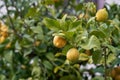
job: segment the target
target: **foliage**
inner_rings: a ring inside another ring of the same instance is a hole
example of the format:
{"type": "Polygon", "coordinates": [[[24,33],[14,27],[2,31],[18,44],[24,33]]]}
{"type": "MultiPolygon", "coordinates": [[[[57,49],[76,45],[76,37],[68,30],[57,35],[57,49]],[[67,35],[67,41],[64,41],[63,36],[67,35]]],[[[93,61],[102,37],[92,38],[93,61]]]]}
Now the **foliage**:
{"type": "MultiPolygon", "coordinates": [[[[4,4],[0,6],[1,9],[4,5],[6,7],[7,13],[1,17],[2,22],[0,22],[0,28],[3,24],[8,27],[7,33],[8,35],[3,42],[0,43],[0,80],[59,80],[75,80],[88,79],[83,76],[86,70],[92,77],[93,75],[92,80],[104,80],[104,74],[107,80],[111,80],[111,76],[109,74],[112,68],[120,62],[119,56],[120,52],[120,25],[119,21],[120,21],[119,15],[120,10],[120,6],[116,5],[111,5],[105,6],[109,14],[108,20],[101,22],[96,21],[96,16],[95,18],[96,10],[96,6],[91,2],[87,3],[83,3],[82,1],[77,2],[76,0],[21,0],[3,0],[4,4]],[[74,48],[78,49],[79,53],[80,53],[78,61],[72,62],[66,59],[66,53],[70,48],[74,48]],[[62,48],[56,48],[53,44],[53,40],[54,36],[61,36],[67,41],[66,45],[62,48]],[[88,64],[93,64],[97,67],[88,70],[86,69],[81,69],[80,66],[84,66],[88,64]],[[88,50],[93,54],[89,56],[85,53],[86,50],[88,50]],[[101,76],[95,76],[96,71],[102,74],[101,76]],[[111,8],[109,9],[106,7],[108,6],[111,8]]],[[[0,33],[0,39],[4,35],[0,33]]],[[[2,33],[3,30],[4,29],[0,29],[2,33]]]]}

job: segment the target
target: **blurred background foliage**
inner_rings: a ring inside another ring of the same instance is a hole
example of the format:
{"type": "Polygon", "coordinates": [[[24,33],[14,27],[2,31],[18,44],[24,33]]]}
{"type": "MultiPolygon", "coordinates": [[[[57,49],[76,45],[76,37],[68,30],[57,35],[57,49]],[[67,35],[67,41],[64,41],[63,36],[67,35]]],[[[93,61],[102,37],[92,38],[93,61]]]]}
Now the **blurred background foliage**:
{"type": "Polygon", "coordinates": [[[106,4],[105,5],[109,14],[109,20],[105,22],[98,22],[95,20],[96,8],[95,4],[91,2],[85,3],[84,4],[84,0],[2,0],[3,4],[0,7],[1,8],[5,6],[6,8],[7,14],[2,15],[0,18],[1,19],[0,26],[4,25],[5,27],[7,36],[2,39],[4,35],[0,35],[0,80],[88,80],[89,76],[93,77],[89,80],[104,80],[106,65],[108,69],[106,73],[108,73],[108,80],[112,80],[109,75],[111,68],[120,63],[119,55],[120,53],[120,17],[119,18],[120,12],[120,6],[115,4],[110,5],[106,4]],[[93,56],[87,56],[83,54],[80,57],[80,61],[76,63],[70,63],[66,58],[66,52],[72,47],[77,47],[80,53],[85,53],[85,50],[89,49],[93,56]],[[55,35],[59,35],[65,37],[67,41],[67,45],[63,48],[59,49],[54,46],[52,40],[55,35]],[[96,68],[92,68],[88,69],[84,67],[88,64],[94,64],[96,68]],[[107,63],[105,64],[104,52],[107,53],[107,63]],[[102,76],[96,76],[97,71],[102,76]],[[84,73],[86,72],[90,75],[88,76],[84,73]]]}

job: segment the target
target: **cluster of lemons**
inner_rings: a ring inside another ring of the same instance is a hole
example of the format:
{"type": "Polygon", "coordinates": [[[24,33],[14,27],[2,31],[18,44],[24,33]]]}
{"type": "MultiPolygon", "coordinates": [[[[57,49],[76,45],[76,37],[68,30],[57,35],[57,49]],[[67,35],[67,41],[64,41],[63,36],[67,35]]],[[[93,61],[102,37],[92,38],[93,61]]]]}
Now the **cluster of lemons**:
{"type": "Polygon", "coordinates": [[[0,23],[0,43],[3,43],[8,36],[8,27],[4,24],[1,22],[0,23]]]}
{"type": "MultiPolygon", "coordinates": [[[[67,60],[68,60],[73,62],[78,60],[79,58],[80,53],[79,52],[77,48],[72,48],[70,49],[69,49],[66,55],[67,60]]],[[[102,9],[101,9],[97,11],[95,16],[96,20],[97,21],[102,22],[107,20],[108,18],[108,13],[106,9],[104,8],[102,9]]],[[[66,44],[67,43],[66,39],[60,36],[54,36],[53,43],[55,47],[59,48],[63,48],[66,44]]],[[[86,50],[85,53],[89,56],[91,56],[91,54],[90,50],[86,50]]]]}
{"type": "MultiPolygon", "coordinates": [[[[79,60],[79,56],[83,54],[80,54],[78,50],[78,49],[73,47],[74,48],[70,48],[67,52],[66,56],[67,60],[69,60],[71,62],[77,62],[75,61],[79,60]]],[[[54,36],[53,42],[54,46],[58,48],[62,48],[66,45],[67,41],[65,40],[66,39],[60,36],[54,36]]],[[[91,54],[90,50],[86,50],[85,52],[87,56],[91,56],[91,54]]]]}

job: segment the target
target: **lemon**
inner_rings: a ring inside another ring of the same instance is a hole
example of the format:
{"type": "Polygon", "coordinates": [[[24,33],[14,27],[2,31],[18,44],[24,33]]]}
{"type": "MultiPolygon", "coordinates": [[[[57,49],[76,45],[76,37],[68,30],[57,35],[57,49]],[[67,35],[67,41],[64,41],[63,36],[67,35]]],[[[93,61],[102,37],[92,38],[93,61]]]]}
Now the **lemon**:
{"type": "Polygon", "coordinates": [[[2,36],[7,37],[8,35],[8,27],[4,24],[0,23],[0,36],[2,36]]]}
{"type": "Polygon", "coordinates": [[[4,32],[7,32],[8,31],[8,27],[7,26],[3,24],[2,26],[1,24],[0,30],[4,32]]]}
{"type": "Polygon", "coordinates": [[[98,10],[96,14],[96,20],[101,22],[107,20],[108,18],[108,13],[105,8],[98,10]]]}
{"type": "Polygon", "coordinates": [[[66,45],[66,41],[63,37],[57,36],[55,36],[53,40],[53,43],[55,47],[60,48],[64,47],[66,45]]]}
{"type": "Polygon", "coordinates": [[[1,36],[0,39],[0,43],[3,43],[5,41],[5,37],[1,36]]]}
{"type": "Polygon", "coordinates": [[[72,61],[70,62],[74,62],[78,60],[79,58],[79,52],[76,48],[72,48],[70,49],[69,49],[66,55],[67,60],[72,61]]]}

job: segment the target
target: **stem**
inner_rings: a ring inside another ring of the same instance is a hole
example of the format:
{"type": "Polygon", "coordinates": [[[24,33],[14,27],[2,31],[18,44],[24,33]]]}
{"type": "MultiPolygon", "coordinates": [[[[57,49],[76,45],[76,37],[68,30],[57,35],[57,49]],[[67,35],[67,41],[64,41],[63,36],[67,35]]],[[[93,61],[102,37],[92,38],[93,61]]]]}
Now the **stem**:
{"type": "Polygon", "coordinates": [[[104,63],[105,75],[105,80],[107,80],[107,56],[106,52],[107,54],[106,48],[105,46],[103,50],[104,52],[104,57],[105,63],[104,63]]]}
{"type": "Polygon", "coordinates": [[[9,13],[7,2],[7,0],[6,0],[4,1],[7,12],[7,15],[9,19],[11,26],[11,27],[16,35],[20,38],[22,38],[22,36],[16,32],[18,31],[16,30],[12,19],[9,13]]]}

